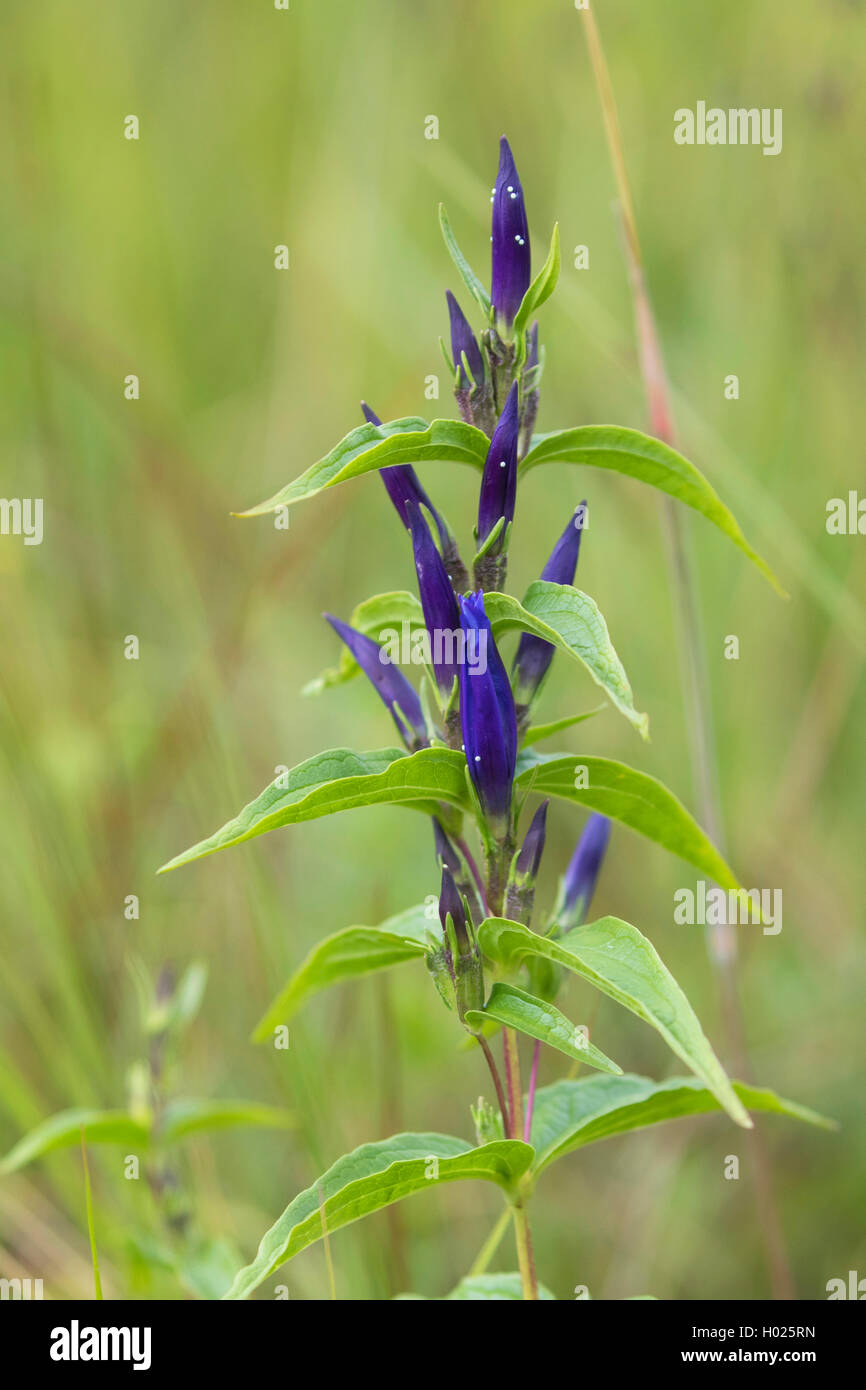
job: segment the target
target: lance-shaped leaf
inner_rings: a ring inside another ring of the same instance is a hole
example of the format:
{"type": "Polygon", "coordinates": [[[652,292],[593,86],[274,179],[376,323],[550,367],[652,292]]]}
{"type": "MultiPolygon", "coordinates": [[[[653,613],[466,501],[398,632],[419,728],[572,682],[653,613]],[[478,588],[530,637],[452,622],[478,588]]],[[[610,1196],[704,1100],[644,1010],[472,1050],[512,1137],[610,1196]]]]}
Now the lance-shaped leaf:
{"type": "Polygon", "coordinates": [[[435,924],[428,918],[426,905],[422,904],[386,920],[379,927],[351,926],[319,942],[290,978],[253,1032],[253,1041],[260,1042],[271,1039],[275,1027],[289,1019],[313,995],[338,983],[413,960],[425,954],[429,948],[428,933],[435,924]]]}
{"type": "MultiPolygon", "coordinates": [[[[720,1111],[719,1100],[697,1079],[677,1076],[661,1082],[631,1074],[618,1077],[596,1076],[578,1080],[562,1080],[537,1091],[532,1122],[532,1142],[538,1154],[532,1170],[537,1174],[563,1156],[583,1146],[618,1134],[683,1117],[720,1111]]],[[[828,1129],[836,1128],[835,1124],[811,1109],[778,1097],[773,1091],[734,1082],[733,1088],[742,1104],[750,1111],[776,1114],[828,1129]]]]}
{"type": "Polygon", "coordinates": [[[408,1196],[454,1181],[476,1179],[492,1182],[509,1194],[534,1158],[531,1147],[519,1141],[503,1140],[473,1148],[459,1138],[433,1133],[406,1133],[375,1143],[366,1144],[340,1159],[310,1187],[298,1195],[264,1236],[253,1262],[238,1272],[226,1298],[244,1299],[274,1270],[323,1236],[323,1224],[328,1233],[408,1196]]]}
{"type": "Polygon", "coordinates": [[[528,747],[594,716],[607,707],[603,704],[592,710],[572,716],[565,717],[545,723],[531,724],[523,735],[522,747],[528,747]]]}
{"type": "Polygon", "coordinates": [[[458,244],[450,224],[444,205],[439,204],[439,221],[445,243],[453,262],[461,276],[465,285],[482,310],[486,318],[490,318],[492,306],[490,296],[479,277],[472,269],[458,244]]]}
{"type": "Polygon", "coordinates": [[[164,1146],[170,1146],[190,1136],[223,1129],[244,1127],[289,1128],[294,1125],[293,1116],[287,1111],[270,1106],[241,1100],[194,1099],[174,1099],[166,1106],[162,1120],[154,1136],[154,1141],[164,1146]]]}
{"type": "Polygon", "coordinates": [[[681,802],[658,780],[617,761],[581,755],[542,754],[533,749],[526,749],[518,755],[517,786],[543,796],[552,795],[599,812],[628,826],[698,868],[718,885],[730,889],[740,887],[734,873],[681,802]]]}
{"type": "Polygon", "coordinates": [[[476,1029],[491,1020],[548,1044],[555,1049],[600,1071],[621,1075],[622,1069],[591,1043],[585,1033],[574,1025],[554,1006],[512,985],[496,983],[483,1010],[467,1011],[465,1022],[476,1029]]]}
{"type": "Polygon", "coordinates": [[[281,827],[368,805],[401,804],[437,816],[440,801],[465,810],[469,805],[464,756],[454,750],[431,747],[410,755],[391,748],[360,754],[348,749],[328,749],[281,775],[221,829],[163,865],[161,873],[281,827]]]}
{"type": "MultiPolygon", "coordinates": [[[[383,632],[396,632],[402,637],[404,622],[410,638],[414,632],[426,632],[423,610],[417,596],[408,591],[395,591],[373,596],[356,606],[349,619],[349,626],[380,642],[383,632]]],[[[360,673],[360,667],[348,647],[343,646],[338,663],[307,683],[301,692],[305,695],[314,695],[352,679],[360,673]]]]}
{"type": "Polygon", "coordinates": [[[146,1148],[150,1141],[150,1128],[125,1112],[118,1110],[102,1110],[79,1108],[59,1112],[38,1125],[19,1140],[0,1163],[0,1174],[6,1175],[51,1152],[80,1144],[82,1128],[87,1144],[115,1143],[137,1148],[146,1148]]]}
{"type": "Polygon", "coordinates": [[[379,469],[401,464],[415,464],[427,461],[455,461],[483,468],[489,442],[484,432],[460,421],[436,420],[429,424],[420,417],[407,417],[377,426],[367,423],[354,429],[328,454],[266,501],[237,514],[244,517],[262,515],[279,507],[291,505],[345,481],[379,469]]]}
{"type": "Polygon", "coordinates": [[[557,940],[536,935],[523,925],[500,918],[488,918],[479,929],[479,943],[484,954],[511,970],[524,958],[539,955],[579,975],[656,1029],[674,1052],[696,1073],[734,1120],[743,1127],[751,1127],[751,1121],[734,1091],[686,996],[659,957],[652,943],[635,927],[617,918],[607,917],[577,928],[557,940]]]}
{"type": "Polygon", "coordinates": [[[643,737],[647,738],[648,716],[635,710],[632,690],[625,671],[611,641],[605,620],[593,600],[583,592],[571,586],[539,580],[529,586],[522,604],[510,595],[493,592],[485,595],[485,607],[496,639],[504,631],[515,629],[538,636],[582,663],[596,682],[643,737]]]}
{"type": "Polygon", "coordinates": [[[599,426],[583,426],[534,437],[532,446],[521,464],[521,473],[547,462],[568,462],[593,466],[615,471],[644,482],[666,493],[702,514],[734,542],[753,562],[780,593],[784,593],[770,568],[746,540],[735,518],[700,471],[675,450],[655,438],[629,428],[603,425],[599,426]]]}
{"type": "Polygon", "coordinates": [[[561,256],[558,224],[554,224],[550,247],[545,263],[540,272],[531,283],[525,294],[515,317],[513,330],[516,337],[523,332],[533,314],[552,295],[557,283],[561,266],[561,256]]]}

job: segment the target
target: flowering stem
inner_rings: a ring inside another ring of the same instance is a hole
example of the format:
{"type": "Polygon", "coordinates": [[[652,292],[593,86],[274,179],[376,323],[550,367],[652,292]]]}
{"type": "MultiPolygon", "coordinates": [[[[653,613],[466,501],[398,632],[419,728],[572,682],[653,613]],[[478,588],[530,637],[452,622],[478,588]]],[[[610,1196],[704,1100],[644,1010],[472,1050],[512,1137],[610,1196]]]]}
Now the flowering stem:
{"type": "Polygon", "coordinates": [[[519,1266],[523,1290],[524,1301],[538,1301],[538,1291],[531,1235],[527,1209],[522,1198],[512,1205],[512,1209],[519,1266]]]}
{"type": "Polygon", "coordinates": [[[465,839],[461,838],[456,840],[457,846],[461,852],[471,872],[480,895],[482,906],[487,917],[490,913],[484,882],[476,861],[465,839]]]}
{"type": "Polygon", "coordinates": [[[530,1143],[531,1128],[541,1048],[540,1040],[536,1040],[534,1047],[528,1094],[523,1136],[525,1142],[530,1143]]]}
{"type": "Polygon", "coordinates": [[[507,1137],[509,1131],[509,1117],[508,1106],[497,1066],[489,1045],[486,1040],[481,1034],[476,1034],[477,1039],[485,1058],[493,1081],[503,1122],[504,1133],[507,1137]]]}

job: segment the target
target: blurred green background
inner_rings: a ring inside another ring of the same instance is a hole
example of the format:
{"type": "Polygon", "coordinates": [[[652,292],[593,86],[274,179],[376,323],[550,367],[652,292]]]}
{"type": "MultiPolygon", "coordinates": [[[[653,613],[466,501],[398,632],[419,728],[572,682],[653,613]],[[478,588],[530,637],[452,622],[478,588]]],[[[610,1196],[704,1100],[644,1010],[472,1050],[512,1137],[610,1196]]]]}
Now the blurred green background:
{"type": "MultiPolygon", "coordinates": [[[[289,972],[320,936],[353,922],[375,922],[437,890],[429,826],[423,818],[376,808],[281,832],[158,880],[156,866],[224,821],[287,765],[327,746],[381,747],[395,740],[375,693],[357,683],[309,700],[299,690],[338,654],[321,609],[346,617],[361,597],[414,583],[409,548],[378,479],[361,479],[293,510],[289,531],[228,515],[267,496],[358,424],[361,395],[383,416],[453,414],[437,338],[447,330],[444,289],[460,290],[436,223],[442,199],[467,256],[487,276],[489,196],[502,131],[511,137],[528,202],[537,265],[556,218],[566,248],[561,286],[541,318],[547,359],[539,427],[646,422],[608,153],[579,14],[570,2],[292,0],[288,14],[263,1],[44,4],[6,8],[0,132],[3,495],[45,498],[44,544],[0,537],[0,793],[3,815],[0,1148],[66,1105],[120,1105],[143,1039],[127,962],[210,963],[209,991],[183,1048],[179,1090],[287,1105],[298,1119],[293,1132],[238,1131],[192,1142],[184,1159],[200,1227],[249,1255],[285,1203],[347,1148],[402,1128],[472,1134],[468,1106],[489,1083],[419,965],[320,996],[292,1024],[289,1052],[251,1046],[249,1032],[289,972]],[[427,374],[440,375],[442,400],[424,400],[427,374]],[[124,400],[126,374],[140,376],[141,400],[124,400]],[[276,244],[290,246],[291,269],[274,270],[276,244]],[[140,117],[140,140],[122,138],[127,114],[140,117]],[[126,895],[140,896],[140,920],[124,920],[126,895]],[[139,636],[140,660],[124,660],[126,635],[139,636]],[[576,245],[590,247],[590,269],[573,268],[576,245]]],[[[746,884],[784,890],[782,934],[739,929],[741,991],[757,1080],[839,1119],[838,1136],[771,1121],[764,1129],[798,1295],[823,1298],[827,1279],[866,1267],[863,1215],[863,846],[866,602],[864,537],[826,535],[825,502],[863,484],[865,7],[857,0],[646,4],[601,0],[595,5],[617,95],[635,204],[684,450],[708,475],[791,592],[786,603],[712,526],[688,518],[700,579],[729,857],[746,884]],[[784,149],[677,147],[672,137],[675,108],[707,104],[784,108],[784,149]],[[722,658],[727,634],[740,636],[740,661],[722,658]],[[723,398],[726,374],[739,374],[740,400],[723,398]]],[[[563,1299],[584,1283],[595,1297],[764,1298],[769,1288],[742,1134],[715,1116],[612,1141],[563,1161],[541,1184],[533,1214],[539,1276],[563,1299]],[[722,1178],[728,1153],[741,1156],[740,1182],[722,1178]]],[[[618,476],[558,465],[531,474],[520,497],[510,580],[515,593],[538,572],[569,511],[585,493],[593,510],[577,580],[600,604],[653,732],[647,747],[612,710],[559,738],[562,747],[618,757],[658,776],[695,806],[658,498],[618,476]]],[[[468,1268],[499,1213],[498,1196],[484,1184],[455,1184],[341,1232],[331,1243],[339,1297],[382,1298],[405,1289],[441,1296],[468,1268]]],[[[80,1156],[71,1149],[0,1182],[0,1273],[43,1277],[47,1297],[90,1296],[80,1156]]],[[[625,830],[616,830],[595,905],[639,924],[679,979],[725,1060],[725,1032],[702,929],[674,926],[671,894],[695,874],[625,830]]],[[[124,1181],[120,1150],[91,1148],[97,1234],[107,1295],[180,1296],[174,1280],[131,1268],[130,1243],[155,1220],[145,1184],[124,1181]]],[[[658,1077],[681,1070],[656,1035],[605,999],[592,1036],[626,1067],[658,1077]]],[[[444,464],[421,474],[468,548],[478,477],[444,464]]],[[[583,817],[554,806],[539,899],[548,904],[583,817]]],[[[563,716],[598,703],[589,677],[556,664],[541,718],[563,716]]],[[[317,1245],[277,1275],[296,1299],[328,1296],[324,1251],[317,1245]]],[[[592,1002],[576,984],[566,1009],[579,1018],[592,1002]]],[[[545,1055],[542,1082],[565,1073],[567,1060],[545,1055]]],[[[516,1266],[509,1235],[492,1268],[516,1266]]]]}

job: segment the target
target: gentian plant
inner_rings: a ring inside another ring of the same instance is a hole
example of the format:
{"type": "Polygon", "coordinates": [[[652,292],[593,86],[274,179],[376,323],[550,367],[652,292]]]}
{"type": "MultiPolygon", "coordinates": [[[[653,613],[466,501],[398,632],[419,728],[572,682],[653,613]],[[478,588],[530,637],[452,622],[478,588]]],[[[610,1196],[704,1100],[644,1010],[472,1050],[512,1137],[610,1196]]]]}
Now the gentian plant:
{"type": "Polygon", "coordinates": [[[285,1261],[339,1226],[437,1183],[476,1179],[497,1185],[513,1218],[519,1272],[471,1278],[455,1296],[548,1298],[535,1273],[529,1215],[530,1196],[546,1170],[567,1153],[611,1135],[702,1111],[723,1110],[738,1126],[751,1127],[750,1110],[776,1111],[819,1124],[816,1114],[764,1090],[730,1081],[681,989],[639,927],[615,917],[586,920],[614,822],[648,838],[730,892],[741,892],[735,874],[679,800],[658,781],[633,767],[601,757],[538,752],[540,742],[587,717],[580,714],[545,725],[535,718],[545,679],[556,654],[581,666],[640,737],[647,737],[647,717],[635,708],[631,687],[595,601],[573,585],[587,508],[582,501],[567,518],[540,577],[519,600],[505,591],[511,536],[522,523],[517,484],[533,468],[558,460],[618,472],[667,493],[717,526],[775,585],[775,580],[715,491],[691,463],[660,441],[629,428],[584,425],[541,435],[534,433],[544,361],[535,314],[555,289],[561,261],[556,227],[545,262],[533,279],[526,206],[512,151],[503,137],[492,206],[490,291],[470,267],[441,208],[442,232],[478,323],[478,333],[450,289],[447,294],[451,351],[446,354],[460,420],[404,418],[384,423],[365,405],[365,422],[275,496],[241,515],[261,515],[378,470],[412,548],[419,593],[385,593],[362,601],[348,620],[327,616],[343,645],[340,664],[309,687],[318,691],[365,674],[394,719],[402,746],[361,753],[343,747],[320,753],[284,774],[221,829],[163,866],[172,869],[278,828],[348,809],[389,803],[432,818],[439,915],[422,904],[371,928],[349,928],[323,940],[298,968],[258,1025],[254,1038],[268,1041],[309,997],[333,983],[415,959],[424,961],[440,997],[469,1038],[467,1070],[485,1059],[492,1091],[474,1110],[475,1140],[433,1133],[401,1134],[369,1143],[340,1159],[291,1203],[263,1238],[254,1260],[238,1272],[227,1297],[245,1298],[285,1261]],[[656,1029],[691,1074],[659,1081],[624,1073],[553,1002],[570,971],[656,1029]],[[481,473],[473,553],[463,562],[454,534],[417,476],[415,465],[463,462],[481,473]],[[551,801],[591,812],[548,916],[535,912],[535,890],[551,801]],[[426,671],[416,692],[384,636],[407,626],[426,671]],[[571,1059],[572,1075],[539,1089],[537,1079],[542,1045],[571,1059]],[[510,632],[521,634],[509,674],[499,648],[510,632]],[[573,1075],[579,1062],[595,1074],[573,1075]]]}

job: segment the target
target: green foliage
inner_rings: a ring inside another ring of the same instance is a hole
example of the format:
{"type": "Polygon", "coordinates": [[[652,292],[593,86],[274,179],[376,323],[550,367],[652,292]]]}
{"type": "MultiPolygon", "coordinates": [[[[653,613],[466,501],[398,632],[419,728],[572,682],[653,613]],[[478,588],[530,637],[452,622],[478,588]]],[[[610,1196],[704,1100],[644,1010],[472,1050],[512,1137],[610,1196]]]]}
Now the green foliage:
{"type": "Polygon", "coordinates": [[[284,775],[279,775],[259,796],[219,830],[164,865],[161,873],[285,826],[368,805],[404,805],[431,815],[441,814],[437,803],[444,802],[462,810],[469,807],[464,756],[446,748],[425,748],[409,756],[394,748],[359,754],[341,747],[315,755],[284,775]]]}
{"type": "Polygon", "coordinates": [[[770,568],[745,539],[736,520],[698,469],[668,445],[649,435],[624,427],[590,425],[534,436],[532,447],[520,465],[523,474],[544,463],[557,462],[576,463],[615,471],[649,484],[702,514],[725,534],[757,567],[778,591],[783,592],[770,568]]]}
{"type": "Polygon", "coordinates": [[[409,417],[377,425],[366,424],[356,427],[325,456],[267,500],[238,514],[244,517],[258,516],[316,495],[323,490],[381,468],[427,461],[446,461],[466,463],[482,469],[489,441],[481,431],[459,421],[435,420],[429,424],[419,417],[409,417]]]}
{"type": "Polygon", "coordinates": [[[730,1084],[687,999],[649,941],[633,925],[610,917],[574,929],[558,940],[540,936],[518,923],[499,918],[487,919],[479,929],[479,942],[483,952],[509,970],[523,959],[538,955],[580,975],[657,1030],[675,1053],[699,1076],[736,1123],[748,1128],[752,1124],[730,1084]]]}
{"type": "Polygon", "coordinates": [[[726,888],[739,888],[733,872],[680,801],[656,779],[622,763],[608,759],[572,754],[541,754],[530,748],[519,755],[517,785],[539,795],[556,797],[601,813],[633,829],[704,872],[713,881],[726,888]],[[578,768],[586,771],[586,784],[575,776],[578,768]]]}
{"type": "Polygon", "coordinates": [[[464,1019],[471,1027],[480,1028],[491,1020],[548,1044],[557,1050],[598,1070],[615,1074],[622,1074],[622,1069],[607,1057],[556,1008],[550,1003],[535,997],[512,985],[499,982],[494,985],[483,1011],[468,1011],[464,1019]]]}
{"type": "MultiPolygon", "coordinates": [[[[357,605],[348,619],[349,625],[373,639],[378,639],[383,630],[389,628],[400,630],[403,622],[408,622],[410,633],[426,631],[422,608],[418,598],[407,591],[398,591],[374,596],[357,605]]],[[[318,694],[327,689],[345,682],[359,674],[360,668],[348,647],[342,643],[338,665],[327,670],[306,684],[302,690],[305,695],[318,694]]]]}
{"type": "Polygon", "coordinates": [[[499,1140],[474,1148],[457,1138],[432,1134],[400,1134],[385,1140],[364,1145],[340,1159],[311,1186],[296,1197],[262,1239],[254,1261],[238,1272],[227,1298],[245,1299],[258,1285],[286,1261],[322,1237],[325,1228],[329,1233],[403,1198],[453,1181],[475,1179],[494,1183],[507,1194],[514,1192],[515,1184],[530,1167],[534,1151],[521,1141],[499,1140]]]}
{"type": "Polygon", "coordinates": [[[420,905],[387,920],[377,927],[352,926],[326,938],[315,946],[291,977],[256,1027],[252,1039],[258,1043],[270,1039],[276,1026],[288,1020],[313,995],[335,984],[416,959],[428,951],[431,924],[426,905],[420,905]]]}
{"type": "MultiPolygon", "coordinates": [[[[594,1076],[576,1080],[561,1080],[538,1090],[533,1116],[531,1138],[536,1154],[532,1170],[536,1176],[557,1160],[581,1147],[622,1133],[679,1118],[722,1110],[719,1099],[697,1079],[676,1077],[659,1082],[631,1074],[618,1077],[594,1076]]],[[[820,1128],[834,1128],[833,1123],[812,1110],[777,1096],[772,1091],[734,1082],[733,1088],[740,1103],[750,1111],[781,1115],[820,1128]]]]}
{"type": "Polygon", "coordinates": [[[517,630],[540,637],[582,664],[615,705],[645,739],[648,735],[648,716],[635,711],[632,692],[626,673],[612,645],[606,623],[596,604],[589,596],[572,586],[536,580],[528,589],[522,604],[510,595],[493,592],[485,595],[485,610],[496,638],[504,631],[517,630]]]}

